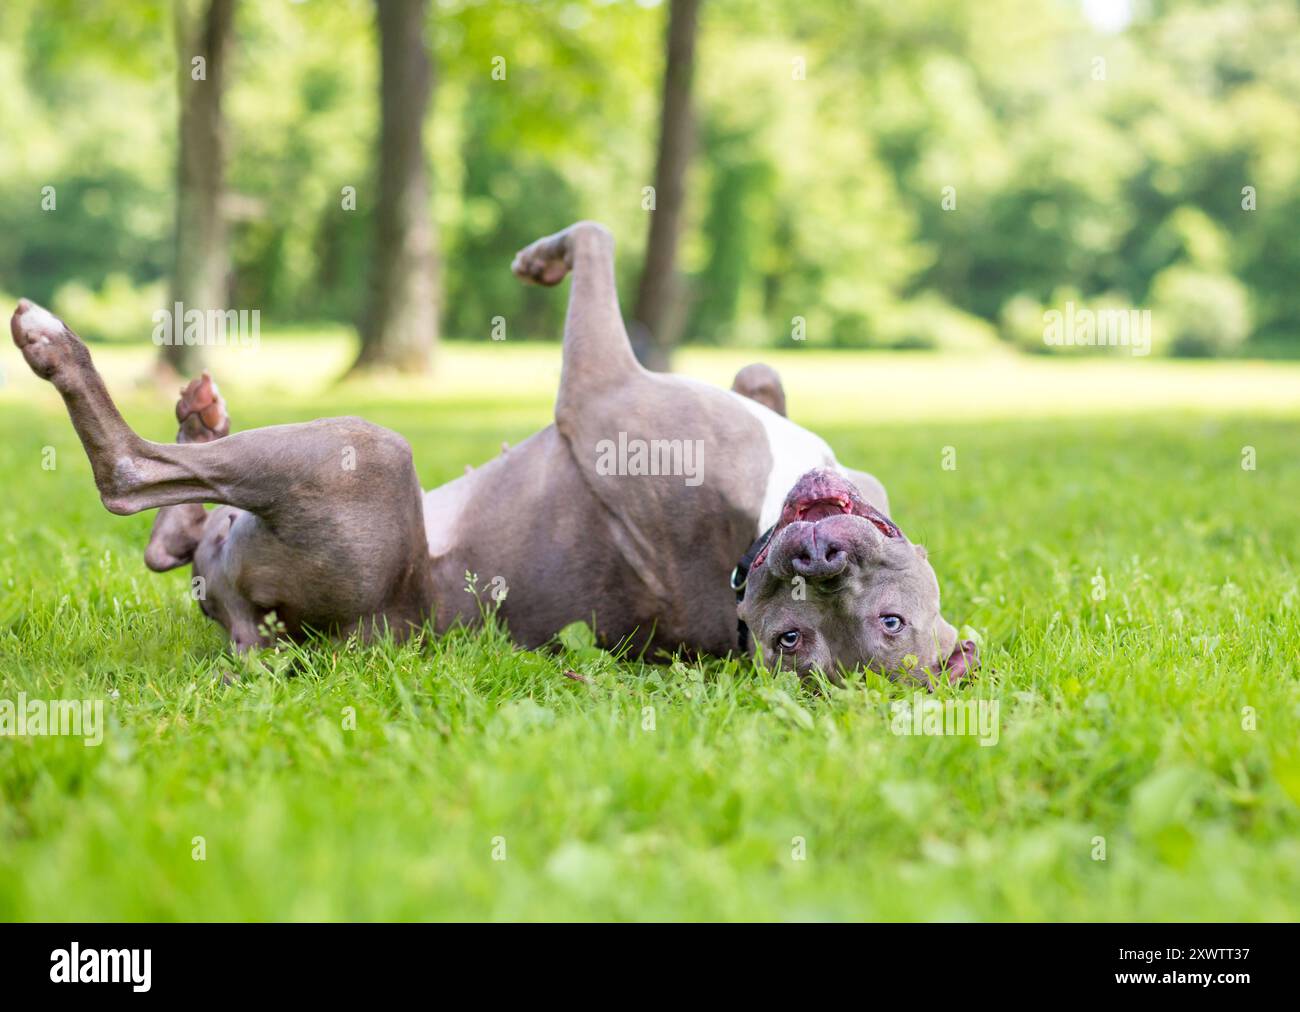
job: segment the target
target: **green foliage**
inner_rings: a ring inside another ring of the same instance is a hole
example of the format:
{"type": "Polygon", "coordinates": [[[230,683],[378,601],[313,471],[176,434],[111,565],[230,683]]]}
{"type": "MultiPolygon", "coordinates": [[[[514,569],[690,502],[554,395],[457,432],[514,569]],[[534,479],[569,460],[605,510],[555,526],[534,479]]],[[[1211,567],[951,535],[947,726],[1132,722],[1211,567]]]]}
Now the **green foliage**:
{"type": "Polygon", "coordinates": [[[882,323],[882,343],[887,347],[902,349],[919,349],[970,352],[985,352],[997,346],[997,330],[981,318],[954,308],[936,293],[928,292],[912,300],[901,304],[897,312],[882,323]]]}
{"type": "MultiPolygon", "coordinates": [[[[1135,22],[1115,35],[1089,25],[1077,3],[831,0],[816,5],[719,0],[703,6],[695,79],[698,136],[680,250],[688,341],[781,346],[800,320],[809,345],[883,347],[984,340],[983,320],[1013,347],[1034,347],[1029,306],[1060,310],[1059,292],[1082,303],[1157,309],[1179,329],[1160,345],[1173,353],[1300,355],[1300,249],[1293,224],[1300,219],[1300,87],[1295,74],[1300,13],[1290,0],[1135,5],[1135,22]],[[1194,332],[1201,301],[1184,302],[1186,270],[1212,276],[1214,335],[1194,332]]],[[[428,141],[441,250],[444,330],[486,340],[494,317],[506,318],[511,339],[557,336],[562,308],[513,282],[505,268],[518,247],[581,216],[605,221],[619,238],[621,290],[630,302],[648,222],[641,191],[651,183],[665,7],[628,0],[576,0],[562,4],[452,0],[433,5],[428,33],[439,71],[428,141]]],[[[13,0],[0,11],[0,121],[12,125],[0,188],[0,276],[6,288],[49,302],[64,285],[103,294],[110,274],[151,292],[171,265],[176,70],[167,4],[13,0]],[[58,211],[41,210],[45,186],[57,192],[58,211]]],[[[324,4],[240,4],[228,101],[234,300],[277,321],[356,321],[369,283],[377,77],[372,4],[367,0],[324,4]],[[343,188],[355,188],[356,210],[343,209],[343,188]]]]}
{"type": "Polygon", "coordinates": [[[1182,356],[1211,356],[1227,354],[1238,350],[1250,331],[1248,293],[1244,286],[1231,275],[1205,272],[1179,265],[1167,268],[1155,277],[1152,286],[1153,313],[1171,354],[1182,356]]]}
{"type": "Polygon", "coordinates": [[[507,336],[559,336],[563,329],[564,301],[534,288],[523,288],[508,269],[515,252],[539,233],[581,218],[581,204],[571,185],[546,160],[494,147],[491,139],[493,103],[473,106],[463,147],[465,179],[460,220],[456,234],[455,266],[448,265],[445,282],[446,304],[444,315],[448,332],[469,337],[487,336],[496,316],[510,321],[507,336]],[[539,219],[540,208],[545,208],[545,217],[539,219]]]}
{"type": "Polygon", "coordinates": [[[138,342],[142,334],[151,334],[154,328],[153,314],[167,303],[168,296],[162,279],[136,286],[122,273],[110,273],[104,280],[102,288],[97,293],[80,281],[68,281],[53,294],[52,309],[76,332],[91,340],[138,342]]]}

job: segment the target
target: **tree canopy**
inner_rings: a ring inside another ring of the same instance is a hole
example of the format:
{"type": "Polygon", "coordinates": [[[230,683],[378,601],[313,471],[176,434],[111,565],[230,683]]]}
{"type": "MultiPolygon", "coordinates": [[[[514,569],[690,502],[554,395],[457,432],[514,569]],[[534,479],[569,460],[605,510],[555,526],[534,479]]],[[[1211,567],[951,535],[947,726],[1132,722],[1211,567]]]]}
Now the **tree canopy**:
{"type": "MultiPolygon", "coordinates": [[[[1072,304],[1152,309],[1160,349],[1179,354],[1300,354],[1300,9],[1290,0],[1135,2],[1122,31],[1089,22],[1080,3],[1019,0],[822,0],[815,4],[712,0],[701,5],[694,83],[696,130],[677,262],[685,341],[777,345],[799,325],[810,344],[850,347],[968,346],[1003,341],[1041,353],[1044,312],[1072,304]]],[[[562,3],[448,0],[431,5],[427,28],[438,84],[426,134],[442,272],[442,331],[448,338],[489,339],[494,317],[508,319],[511,339],[557,338],[564,306],[511,279],[509,258],[523,243],[584,216],[608,223],[620,242],[620,291],[630,312],[647,232],[643,191],[653,180],[666,5],[632,0],[568,0],[562,3]]],[[[176,103],[169,9],[161,0],[9,0],[0,11],[0,232],[0,289],[49,303],[91,338],[147,340],[151,310],[164,304],[172,244],[176,103]]],[[[365,306],[375,215],[378,61],[370,0],[240,6],[227,85],[229,214],[234,298],[271,322],[356,321],[365,306]],[[343,188],[355,187],[355,209],[344,208],[343,188]]]]}

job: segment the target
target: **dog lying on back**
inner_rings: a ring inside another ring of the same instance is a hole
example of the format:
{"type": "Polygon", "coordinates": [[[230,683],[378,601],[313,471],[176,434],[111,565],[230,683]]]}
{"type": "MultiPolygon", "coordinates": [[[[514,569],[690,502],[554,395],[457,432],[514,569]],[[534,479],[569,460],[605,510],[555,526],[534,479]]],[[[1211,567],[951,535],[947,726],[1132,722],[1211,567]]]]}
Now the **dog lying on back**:
{"type": "Polygon", "coordinates": [[[940,615],[939,587],[923,547],[911,543],[889,517],[885,490],[871,475],[841,466],[823,440],[784,418],[784,395],[775,372],[758,365],[742,370],[732,391],[642,369],[632,354],[615,292],[612,237],[597,224],[583,222],[532,243],[517,255],[512,270],[524,281],[551,286],[573,273],[554,424],[461,478],[425,493],[402,436],[354,417],[231,433],[224,403],[206,374],[186,387],[178,406],[178,443],[151,443],[133,432],[116,409],[83,343],[47,311],[23,299],[10,321],[14,340],[33,370],[58,389],[85,448],[104,504],[117,515],[159,509],[145,559],[157,571],[190,563],[204,590],[199,603],[242,650],[311,629],[366,638],[385,631],[400,637],[431,620],[437,630],[479,619],[478,602],[464,591],[466,572],[504,590],[498,614],[519,644],[540,646],[571,621],[589,621],[605,645],[717,655],[745,649],[800,671],[837,672],[863,665],[892,674],[958,679],[977,665],[976,647],[940,615]]]}

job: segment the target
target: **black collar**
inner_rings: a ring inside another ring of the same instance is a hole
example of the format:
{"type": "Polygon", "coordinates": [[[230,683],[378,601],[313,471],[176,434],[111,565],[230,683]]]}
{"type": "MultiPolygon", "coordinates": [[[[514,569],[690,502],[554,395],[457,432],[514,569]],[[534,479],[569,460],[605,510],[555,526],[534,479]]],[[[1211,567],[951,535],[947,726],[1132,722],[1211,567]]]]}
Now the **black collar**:
{"type": "MultiPolygon", "coordinates": [[[[776,528],[775,524],[759,536],[742,556],[731,574],[730,585],[736,596],[737,606],[743,601],[750,568],[754,560],[766,547],[776,528]]],[[[749,636],[747,624],[743,620],[738,618],[738,641],[740,654],[747,653],[749,636]]]]}

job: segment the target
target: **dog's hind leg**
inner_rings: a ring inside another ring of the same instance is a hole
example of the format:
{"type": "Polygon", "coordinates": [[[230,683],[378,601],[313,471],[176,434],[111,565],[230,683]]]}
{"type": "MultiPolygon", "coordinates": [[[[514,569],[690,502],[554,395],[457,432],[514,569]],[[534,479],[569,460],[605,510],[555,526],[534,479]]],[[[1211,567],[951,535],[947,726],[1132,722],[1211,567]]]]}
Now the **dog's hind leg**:
{"type": "MultiPolygon", "coordinates": [[[[192,551],[197,565],[229,588],[228,611],[239,597],[254,618],[274,609],[281,618],[290,613],[298,625],[349,630],[371,617],[407,627],[422,621],[433,603],[421,493],[407,442],[397,434],[357,418],[335,418],[220,435],[227,422],[208,404],[182,419],[182,443],[152,443],[132,431],[116,408],[82,341],[51,314],[23,299],[10,322],[14,340],[35,373],[51,382],[62,396],[89,460],[102,501],[111,512],[124,515],[149,509],[207,503],[236,507],[207,513],[168,513],[152,563],[160,568],[192,551]],[[197,534],[198,548],[188,543],[197,534]]],[[[222,620],[244,646],[232,622],[222,620]]]]}
{"type": "Polygon", "coordinates": [[[88,457],[102,499],[108,511],[125,516],[148,509],[188,503],[221,503],[252,511],[287,531],[309,527],[314,514],[347,497],[346,489],[363,486],[374,477],[367,469],[410,450],[400,436],[359,419],[342,418],[253,430],[212,440],[157,443],[142,438],[129,427],[113,402],[81,339],[45,310],[22,299],[11,321],[12,337],[35,373],[53,384],[62,397],[88,457]],[[310,508],[312,498],[322,500],[320,510],[310,508]]]}
{"type": "MultiPolygon", "coordinates": [[[[153,571],[163,572],[190,562],[201,540],[208,517],[207,509],[197,502],[163,507],[157,512],[145,554],[146,565],[153,571]]],[[[229,434],[230,422],[225,403],[207,371],[182,389],[175,411],[180,425],[176,442],[210,442],[229,434]]]]}

